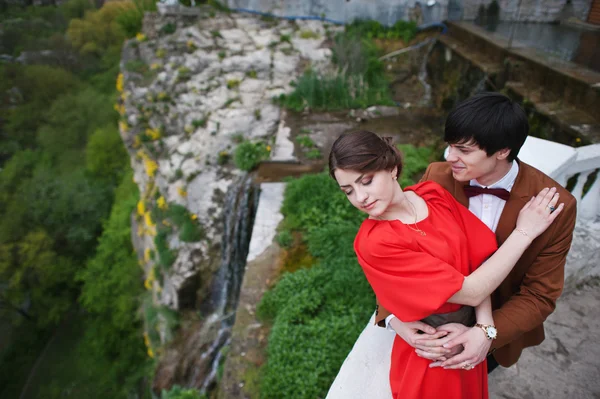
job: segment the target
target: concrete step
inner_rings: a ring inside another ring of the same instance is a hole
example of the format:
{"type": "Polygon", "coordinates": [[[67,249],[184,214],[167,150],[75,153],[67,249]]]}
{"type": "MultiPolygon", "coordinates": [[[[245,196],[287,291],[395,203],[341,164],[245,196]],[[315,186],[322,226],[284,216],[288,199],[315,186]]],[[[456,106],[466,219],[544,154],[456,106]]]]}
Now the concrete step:
{"type": "Polygon", "coordinates": [[[505,83],[505,87],[512,96],[531,103],[538,113],[551,120],[559,126],[564,131],[571,134],[574,137],[582,137],[583,141],[589,143],[600,143],[600,114],[593,114],[594,109],[585,109],[574,107],[562,100],[552,93],[550,93],[542,87],[538,86],[529,85],[523,82],[510,81],[505,83]]]}

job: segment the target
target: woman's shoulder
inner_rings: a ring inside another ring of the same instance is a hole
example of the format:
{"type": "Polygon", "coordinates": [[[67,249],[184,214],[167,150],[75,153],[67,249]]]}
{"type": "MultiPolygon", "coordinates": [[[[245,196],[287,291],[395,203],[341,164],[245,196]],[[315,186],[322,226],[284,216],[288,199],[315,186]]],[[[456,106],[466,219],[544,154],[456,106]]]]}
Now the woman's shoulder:
{"type": "Polygon", "coordinates": [[[384,247],[386,247],[393,243],[398,241],[397,234],[391,226],[392,221],[386,220],[365,219],[361,225],[354,241],[354,246],[357,253],[364,253],[377,252],[384,247]]]}
{"type": "Polygon", "coordinates": [[[436,182],[432,181],[426,181],[407,187],[403,190],[408,190],[414,192],[422,198],[427,201],[438,199],[445,201],[452,200],[452,196],[446,189],[436,182]]]}

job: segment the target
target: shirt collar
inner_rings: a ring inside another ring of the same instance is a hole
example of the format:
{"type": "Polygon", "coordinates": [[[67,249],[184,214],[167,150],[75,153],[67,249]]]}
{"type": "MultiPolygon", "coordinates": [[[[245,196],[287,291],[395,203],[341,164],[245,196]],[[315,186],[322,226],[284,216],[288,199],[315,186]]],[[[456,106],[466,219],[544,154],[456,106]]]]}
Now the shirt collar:
{"type": "Polygon", "coordinates": [[[517,161],[512,161],[512,165],[508,173],[503,176],[500,180],[488,186],[484,186],[479,183],[476,179],[470,179],[470,185],[474,186],[492,188],[497,188],[504,189],[510,192],[516,180],[519,171],[519,167],[517,161]]]}

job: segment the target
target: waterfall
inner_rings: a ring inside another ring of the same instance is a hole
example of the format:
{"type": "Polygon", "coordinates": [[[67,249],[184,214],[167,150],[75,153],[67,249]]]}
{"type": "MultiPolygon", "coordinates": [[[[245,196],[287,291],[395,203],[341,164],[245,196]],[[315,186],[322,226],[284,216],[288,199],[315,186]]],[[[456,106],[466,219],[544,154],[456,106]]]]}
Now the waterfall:
{"type": "Polygon", "coordinates": [[[470,94],[470,96],[472,96],[478,93],[482,92],[486,90],[486,83],[489,75],[485,74],[484,75],[482,78],[471,91],[470,94]]]}
{"type": "Polygon", "coordinates": [[[431,86],[427,82],[427,63],[430,55],[435,44],[437,40],[432,40],[428,47],[422,62],[421,63],[420,70],[418,75],[418,79],[423,86],[425,90],[423,97],[420,102],[420,106],[430,106],[432,98],[431,91],[431,86]]]}
{"type": "Polygon", "coordinates": [[[230,342],[231,329],[235,319],[235,313],[244,272],[252,229],[259,196],[257,187],[250,176],[246,175],[233,184],[227,193],[223,212],[224,224],[221,253],[221,265],[212,283],[210,305],[211,313],[207,320],[207,323],[219,324],[217,337],[206,351],[200,357],[210,359],[210,370],[201,385],[201,392],[206,392],[216,383],[217,371],[222,356],[221,348],[230,342]]]}

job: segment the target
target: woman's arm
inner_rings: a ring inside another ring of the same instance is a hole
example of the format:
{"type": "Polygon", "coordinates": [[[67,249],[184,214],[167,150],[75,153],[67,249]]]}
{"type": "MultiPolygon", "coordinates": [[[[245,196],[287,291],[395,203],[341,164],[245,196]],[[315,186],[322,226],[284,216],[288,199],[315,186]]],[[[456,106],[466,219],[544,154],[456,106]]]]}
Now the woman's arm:
{"type": "Polygon", "coordinates": [[[555,206],[558,201],[558,195],[555,188],[543,190],[526,204],[520,212],[516,223],[516,227],[501,247],[476,270],[464,279],[463,287],[447,301],[449,302],[473,306],[477,306],[496,289],[509,273],[519,259],[535,238],[545,231],[563,209],[564,204],[560,204],[554,212],[550,212],[549,207],[555,206]]]}

